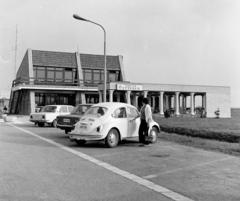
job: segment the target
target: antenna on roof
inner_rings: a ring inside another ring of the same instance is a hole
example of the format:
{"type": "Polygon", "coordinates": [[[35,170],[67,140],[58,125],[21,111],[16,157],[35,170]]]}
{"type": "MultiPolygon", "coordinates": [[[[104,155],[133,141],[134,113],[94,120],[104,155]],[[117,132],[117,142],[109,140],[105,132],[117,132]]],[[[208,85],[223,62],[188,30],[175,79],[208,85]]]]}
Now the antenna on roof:
{"type": "Polygon", "coordinates": [[[17,24],[16,26],[16,36],[15,49],[14,47],[15,53],[15,62],[14,75],[14,79],[16,79],[16,66],[17,52],[17,24]]]}

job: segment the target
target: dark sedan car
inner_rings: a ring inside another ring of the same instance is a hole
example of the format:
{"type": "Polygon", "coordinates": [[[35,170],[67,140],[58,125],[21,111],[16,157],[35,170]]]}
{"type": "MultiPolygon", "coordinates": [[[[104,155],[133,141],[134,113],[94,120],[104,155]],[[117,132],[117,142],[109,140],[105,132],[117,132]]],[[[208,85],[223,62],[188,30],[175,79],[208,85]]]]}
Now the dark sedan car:
{"type": "Polygon", "coordinates": [[[57,128],[59,128],[63,130],[65,130],[65,134],[69,134],[67,133],[72,131],[70,130],[73,130],[74,126],[81,118],[84,114],[93,104],[79,104],[73,109],[70,115],[61,115],[57,116],[57,128]]]}

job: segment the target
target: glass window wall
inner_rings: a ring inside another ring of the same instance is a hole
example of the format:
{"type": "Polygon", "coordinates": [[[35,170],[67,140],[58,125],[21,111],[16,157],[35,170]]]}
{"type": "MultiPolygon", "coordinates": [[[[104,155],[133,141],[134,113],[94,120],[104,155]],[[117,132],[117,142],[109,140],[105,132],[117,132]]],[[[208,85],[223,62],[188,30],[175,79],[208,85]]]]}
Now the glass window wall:
{"type": "Polygon", "coordinates": [[[76,83],[77,81],[77,73],[76,69],[68,68],[47,67],[41,67],[35,66],[33,69],[34,74],[34,78],[36,78],[36,82],[47,82],[47,84],[55,82],[60,83],[76,83]]]}

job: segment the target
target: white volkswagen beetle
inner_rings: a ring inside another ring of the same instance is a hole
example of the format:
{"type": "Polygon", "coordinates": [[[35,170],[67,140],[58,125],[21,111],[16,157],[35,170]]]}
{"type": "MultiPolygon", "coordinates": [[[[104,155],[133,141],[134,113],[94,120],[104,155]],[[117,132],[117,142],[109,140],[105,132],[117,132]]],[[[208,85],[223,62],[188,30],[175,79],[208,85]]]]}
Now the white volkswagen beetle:
{"type": "MultiPolygon", "coordinates": [[[[140,115],[136,107],[126,103],[108,102],[104,103],[99,103],[92,106],[84,115],[81,119],[75,126],[74,130],[69,134],[70,139],[80,145],[84,144],[88,141],[100,141],[104,140],[106,146],[111,148],[117,146],[118,142],[124,139],[138,137],[138,133],[140,122],[140,115]],[[131,122],[135,118],[137,120],[131,122]]],[[[154,120],[150,124],[149,135],[152,139],[151,142],[154,143],[157,141],[158,133],[160,132],[160,128],[158,124],[154,120]]]]}

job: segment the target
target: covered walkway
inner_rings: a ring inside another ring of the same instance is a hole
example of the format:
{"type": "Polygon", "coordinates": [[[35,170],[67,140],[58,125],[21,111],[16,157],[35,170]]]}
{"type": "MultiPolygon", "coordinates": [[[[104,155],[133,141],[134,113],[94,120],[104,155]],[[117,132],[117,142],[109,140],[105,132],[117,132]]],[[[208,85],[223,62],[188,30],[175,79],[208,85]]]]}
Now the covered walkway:
{"type": "MultiPolygon", "coordinates": [[[[108,98],[108,102],[121,102],[121,97],[124,96],[127,103],[131,104],[137,107],[137,108],[141,107],[141,100],[143,97],[147,97],[151,106],[155,112],[159,113],[160,116],[164,116],[164,112],[167,110],[171,112],[175,116],[179,116],[182,114],[188,114],[192,116],[196,116],[196,97],[200,95],[201,105],[201,111],[207,112],[207,117],[215,117],[214,111],[218,108],[221,108],[221,117],[230,117],[230,88],[228,87],[203,86],[183,85],[173,85],[151,84],[144,84],[125,82],[111,82],[107,84],[108,98]]],[[[101,84],[98,89],[99,95],[99,102],[102,102],[102,93],[103,87],[101,84]]]]}

